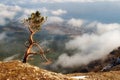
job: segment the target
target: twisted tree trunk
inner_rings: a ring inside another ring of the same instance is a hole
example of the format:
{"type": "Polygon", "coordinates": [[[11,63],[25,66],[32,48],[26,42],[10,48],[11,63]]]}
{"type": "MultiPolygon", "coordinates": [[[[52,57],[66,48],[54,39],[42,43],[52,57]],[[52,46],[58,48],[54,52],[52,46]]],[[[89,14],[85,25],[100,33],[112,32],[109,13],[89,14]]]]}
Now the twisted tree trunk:
{"type": "Polygon", "coordinates": [[[31,50],[33,47],[34,46],[38,47],[40,51],[40,56],[41,54],[42,59],[46,60],[48,64],[50,62],[46,57],[44,54],[44,51],[38,43],[33,40],[33,35],[34,37],[35,32],[33,32],[29,27],[30,32],[29,43],[28,41],[29,45],[27,46],[27,50],[26,51],[23,59],[23,63],[26,63],[27,60],[29,55],[34,54],[38,54],[36,53],[32,53],[31,50]]]}

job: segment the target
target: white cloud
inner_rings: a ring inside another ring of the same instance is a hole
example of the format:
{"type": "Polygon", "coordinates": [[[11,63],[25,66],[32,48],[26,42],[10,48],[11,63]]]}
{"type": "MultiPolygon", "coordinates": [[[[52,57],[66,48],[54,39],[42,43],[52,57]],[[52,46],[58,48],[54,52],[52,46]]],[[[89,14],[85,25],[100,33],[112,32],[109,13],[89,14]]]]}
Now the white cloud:
{"type": "Polygon", "coordinates": [[[76,19],[72,18],[73,19],[68,20],[67,24],[72,26],[75,27],[81,27],[84,23],[84,21],[80,19],[76,19]]]}
{"type": "Polygon", "coordinates": [[[58,60],[56,61],[55,65],[60,65],[65,68],[73,68],[78,67],[84,64],[88,64],[90,62],[94,60],[100,59],[104,59],[111,51],[119,47],[120,45],[120,24],[114,23],[109,24],[105,24],[98,22],[93,22],[91,23],[91,27],[89,27],[90,25],[86,25],[85,29],[86,28],[88,28],[88,32],[86,32],[79,36],[77,36],[73,39],[66,43],[66,49],[71,50],[76,50],[76,52],[74,52],[72,56],[67,55],[67,53],[65,53],[59,56],[58,60]],[[90,34],[89,35],[89,30],[93,29],[96,28],[95,32],[93,32],[90,34]]]}
{"type": "MultiPolygon", "coordinates": [[[[120,1],[120,0],[51,0],[53,1],[45,0],[40,1],[42,2],[52,3],[65,2],[106,2],[104,1],[109,2],[120,1]]],[[[36,0],[36,2],[37,2],[41,0],[36,0]]]]}
{"type": "Polygon", "coordinates": [[[29,15],[33,12],[35,12],[35,10],[33,9],[24,9],[23,11],[25,15],[29,15]]]}
{"type": "Polygon", "coordinates": [[[21,11],[22,15],[20,15],[19,19],[22,20],[25,18],[28,18],[26,17],[30,16],[30,14],[36,11],[40,11],[41,15],[43,16],[47,16],[50,12],[51,11],[44,7],[38,9],[37,8],[35,9],[24,8],[23,7],[21,11]]]}
{"type": "Polygon", "coordinates": [[[55,11],[51,11],[52,14],[58,16],[64,14],[68,13],[67,12],[67,11],[60,9],[59,9],[55,11]]]}
{"type": "Polygon", "coordinates": [[[22,9],[18,6],[9,6],[2,4],[0,4],[0,12],[1,10],[0,14],[0,18],[1,16],[0,21],[0,25],[2,25],[6,24],[6,19],[8,19],[12,20],[16,15],[16,13],[20,11],[22,9]]]}
{"type": "Polygon", "coordinates": [[[1,2],[0,0],[1,3],[8,4],[14,4],[12,5],[23,4],[21,5],[26,4],[30,4],[43,3],[58,3],[71,2],[78,2],[82,3],[89,2],[111,2],[120,1],[120,0],[50,0],[52,1],[46,0],[11,0],[13,1],[7,0],[2,0],[1,2]]]}
{"type": "Polygon", "coordinates": [[[14,5],[0,4],[0,18],[1,16],[0,21],[0,25],[4,25],[9,22],[7,21],[10,20],[15,20],[16,22],[16,20],[20,21],[23,20],[23,19],[28,17],[28,15],[32,14],[30,13],[37,11],[35,10],[40,10],[41,13],[42,11],[42,15],[46,15],[46,14],[49,10],[48,11],[45,7],[37,9],[36,9],[22,8],[22,7],[15,5],[14,5]]]}
{"type": "Polygon", "coordinates": [[[120,28],[120,24],[115,23],[111,24],[105,24],[99,23],[95,26],[97,26],[97,32],[98,34],[102,34],[109,31],[113,30],[118,29],[120,28]]]}
{"type": "Polygon", "coordinates": [[[15,54],[15,55],[10,56],[2,60],[4,61],[4,62],[13,60],[14,59],[19,56],[19,54],[15,54]]]}
{"type": "Polygon", "coordinates": [[[1,32],[3,33],[0,33],[0,41],[6,38],[7,37],[5,32],[1,32]]]}
{"type": "Polygon", "coordinates": [[[35,3],[42,2],[47,3],[45,2],[49,3],[60,2],[62,1],[60,0],[50,0],[52,1],[46,0],[30,0],[35,3]]]}
{"type": "Polygon", "coordinates": [[[49,11],[47,8],[43,7],[42,9],[41,7],[41,12],[46,13],[49,11]]]}
{"type": "Polygon", "coordinates": [[[92,22],[84,26],[84,30],[85,28],[88,33],[89,33],[91,29],[92,33],[93,33],[93,32],[100,35],[107,32],[118,29],[120,28],[120,24],[116,23],[111,23],[109,24],[97,22],[95,21],[96,22],[92,22]]]}
{"type": "Polygon", "coordinates": [[[119,38],[120,34],[120,31],[116,30],[112,31],[111,31],[104,34],[100,36],[94,35],[85,34],[81,36],[79,36],[72,40],[67,43],[66,44],[66,48],[69,49],[76,49],[79,51],[75,53],[71,56],[66,55],[68,54],[63,54],[60,56],[59,57],[59,58],[56,64],[58,64],[65,68],[69,67],[73,68],[74,67],[79,67],[80,65],[87,64],[92,61],[95,60],[104,58],[114,49],[120,46],[120,41],[119,43],[120,37],[119,38]]]}
{"type": "Polygon", "coordinates": [[[54,16],[50,16],[52,17],[48,17],[48,19],[46,23],[48,24],[51,23],[57,24],[55,23],[60,23],[65,22],[63,21],[65,20],[60,17],[54,16]]]}

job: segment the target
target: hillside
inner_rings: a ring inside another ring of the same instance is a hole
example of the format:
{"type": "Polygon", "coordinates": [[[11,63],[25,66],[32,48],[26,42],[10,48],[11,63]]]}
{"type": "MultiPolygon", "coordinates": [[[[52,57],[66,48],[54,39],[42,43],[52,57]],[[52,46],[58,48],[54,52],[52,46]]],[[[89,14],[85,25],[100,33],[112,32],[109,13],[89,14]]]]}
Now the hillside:
{"type": "Polygon", "coordinates": [[[84,76],[82,75],[86,76],[86,79],[84,80],[120,80],[120,71],[111,71],[109,72],[95,72],[83,73],[79,73],[69,74],[69,76],[84,76]]]}
{"type": "Polygon", "coordinates": [[[0,62],[0,80],[84,80],[82,79],[87,80],[109,80],[107,79],[112,80],[119,80],[120,78],[120,71],[116,71],[104,72],[97,72],[81,73],[76,73],[64,75],[60,73],[51,72],[37,67],[35,66],[33,66],[27,63],[25,64],[20,61],[11,61],[7,62],[0,62]],[[81,78],[82,77],[84,78],[81,78]]]}
{"type": "Polygon", "coordinates": [[[12,61],[8,62],[0,62],[0,80],[75,80],[67,76],[63,75],[59,73],[50,72],[46,70],[44,70],[34,66],[32,66],[26,63],[26,64],[21,63],[23,62],[17,61],[12,61]]]}

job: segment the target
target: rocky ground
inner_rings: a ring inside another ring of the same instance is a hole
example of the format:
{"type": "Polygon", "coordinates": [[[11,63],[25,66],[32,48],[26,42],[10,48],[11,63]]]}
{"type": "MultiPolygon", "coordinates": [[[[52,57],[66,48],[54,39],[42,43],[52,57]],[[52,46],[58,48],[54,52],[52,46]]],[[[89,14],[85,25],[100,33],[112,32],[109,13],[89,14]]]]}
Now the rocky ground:
{"type": "Polygon", "coordinates": [[[71,77],[82,77],[82,76],[84,77],[85,76],[84,80],[120,80],[120,71],[118,71],[120,69],[118,65],[117,67],[117,71],[102,72],[94,72],[84,73],[80,73],[68,74],[64,75],[60,73],[57,73],[49,71],[42,69],[39,68],[31,65],[27,63],[23,63],[20,61],[10,61],[6,62],[0,62],[0,80],[82,80],[81,78],[79,79],[75,79],[71,77]]]}

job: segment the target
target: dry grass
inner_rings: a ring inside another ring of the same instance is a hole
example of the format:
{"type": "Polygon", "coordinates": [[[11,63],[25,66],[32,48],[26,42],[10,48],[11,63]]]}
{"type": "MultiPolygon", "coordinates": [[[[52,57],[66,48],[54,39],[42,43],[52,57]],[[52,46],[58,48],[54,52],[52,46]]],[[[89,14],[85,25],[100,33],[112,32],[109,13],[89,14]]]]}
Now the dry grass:
{"type": "Polygon", "coordinates": [[[120,80],[120,71],[116,71],[104,72],[98,72],[82,73],[77,73],[64,75],[60,73],[51,72],[43,69],[37,68],[39,67],[32,66],[27,63],[25,64],[19,61],[11,61],[7,62],[0,62],[0,80],[75,80],[69,77],[74,76],[87,76],[85,80],[120,80]]]}
{"type": "Polygon", "coordinates": [[[75,80],[71,78],[62,74],[58,73],[51,72],[46,70],[41,69],[37,67],[29,65],[30,64],[25,64],[19,61],[12,61],[8,62],[0,62],[0,80],[75,80]]]}

